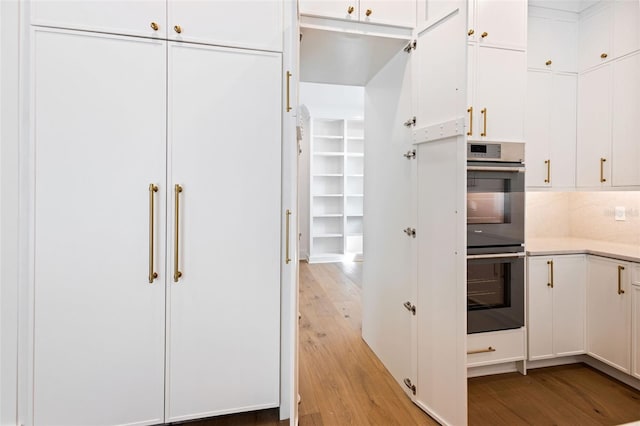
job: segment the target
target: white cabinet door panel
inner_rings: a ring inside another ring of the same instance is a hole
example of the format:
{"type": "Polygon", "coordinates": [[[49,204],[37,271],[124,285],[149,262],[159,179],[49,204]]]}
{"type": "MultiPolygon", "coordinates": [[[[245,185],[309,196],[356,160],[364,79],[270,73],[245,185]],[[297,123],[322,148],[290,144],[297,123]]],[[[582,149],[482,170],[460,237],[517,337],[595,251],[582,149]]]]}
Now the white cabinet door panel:
{"type": "Polygon", "coordinates": [[[578,54],[579,26],[578,22],[564,21],[553,21],[551,24],[551,33],[550,48],[551,56],[546,60],[552,60],[551,69],[557,72],[578,72],[578,54]]]}
{"type": "Polygon", "coordinates": [[[545,18],[531,16],[528,20],[527,56],[528,62],[528,68],[547,69],[546,62],[555,58],[551,58],[551,49],[552,43],[557,41],[552,39],[552,21],[545,18]]]}
{"type": "MultiPolygon", "coordinates": [[[[281,172],[281,54],[276,54],[171,43],[169,47],[169,125],[170,185],[181,184],[179,215],[179,266],[182,276],[178,282],[170,282],[168,321],[168,369],[167,422],[279,406],[280,286],[281,172]]],[[[170,241],[174,241],[173,214],[170,228],[170,241]]],[[[174,209],[175,198],[172,194],[170,212],[174,209]]],[[[172,262],[176,254],[172,248],[170,255],[172,262]]],[[[172,264],[168,274],[174,273],[172,264]]]]}
{"type": "Polygon", "coordinates": [[[210,1],[188,0],[168,0],[168,36],[170,40],[195,42],[209,44],[275,51],[283,51],[283,0],[222,0],[210,1]],[[180,33],[176,32],[175,26],[180,26],[180,33]]]}
{"type": "MultiPolygon", "coordinates": [[[[577,138],[576,130],[577,114],[577,76],[573,74],[553,74],[551,90],[551,101],[548,107],[550,115],[550,157],[552,162],[550,167],[551,173],[551,185],[555,188],[575,188],[576,176],[576,160],[577,138]]],[[[527,143],[531,142],[527,138],[527,143]]]]}
{"type": "Polygon", "coordinates": [[[615,0],[614,7],[613,44],[613,52],[616,57],[620,57],[639,49],[640,47],[640,2],[636,0],[615,0]]]}
{"type": "Polygon", "coordinates": [[[545,187],[550,186],[549,180],[550,166],[547,162],[551,160],[550,155],[550,109],[552,105],[552,89],[553,76],[550,72],[529,70],[527,74],[527,103],[525,120],[526,160],[527,170],[526,183],[528,187],[545,187]]]}
{"type": "Polygon", "coordinates": [[[586,293],[586,258],[583,254],[576,256],[556,256],[553,266],[554,270],[553,283],[553,342],[554,352],[558,357],[585,353],[586,293]]]}
{"type": "Polygon", "coordinates": [[[526,49],[527,21],[527,2],[516,0],[476,0],[476,19],[475,30],[477,39],[482,43],[522,49],[526,49]],[[483,32],[487,33],[486,37],[480,37],[483,32]]]}
{"type": "Polygon", "coordinates": [[[94,425],[155,424],[163,422],[164,391],[165,289],[164,262],[165,196],[166,138],[165,134],[166,94],[165,62],[166,42],[75,33],[36,30],[33,34],[34,64],[35,223],[34,306],[34,425],[94,425]],[[151,285],[148,281],[149,267],[149,186],[152,182],[159,186],[155,201],[155,270],[160,275],[151,285]]]}
{"type": "Polygon", "coordinates": [[[611,51],[613,18],[612,9],[613,2],[605,1],[593,8],[595,9],[586,13],[588,14],[580,19],[579,30],[580,37],[579,42],[579,70],[583,71],[606,61],[613,57],[613,52],[611,51]],[[601,57],[604,53],[606,57],[601,57]]]}
{"type": "Polygon", "coordinates": [[[529,360],[549,358],[554,357],[553,338],[553,327],[554,323],[553,312],[553,290],[550,286],[551,279],[550,264],[553,258],[545,257],[529,257],[528,262],[528,318],[529,360]]]}
{"type": "Polygon", "coordinates": [[[299,2],[300,14],[324,17],[358,21],[359,19],[359,0],[300,0],[299,2]],[[350,8],[354,9],[349,13],[350,8]]]}
{"type": "Polygon", "coordinates": [[[640,54],[636,53],[613,64],[613,93],[612,116],[612,185],[621,186],[640,185],[640,143],[639,139],[640,131],[640,54]]]}
{"type": "Polygon", "coordinates": [[[148,37],[166,37],[166,4],[164,0],[122,1],[97,0],[87,1],[61,0],[36,0],[31,2],[31,24],[38,25],[112,33],[148,37]],[[154,21],[158,26],[158,30],[154,30],[151,26],[154,21]]]}
{"type": "Polygon", "coordinates": [[[359,6],[360,18],[361,21],[375,23],[408,27],[416,27],[416,0],[360,0],[359,6]],[[367,11],[372,12],[367,17],[367,11]]]}

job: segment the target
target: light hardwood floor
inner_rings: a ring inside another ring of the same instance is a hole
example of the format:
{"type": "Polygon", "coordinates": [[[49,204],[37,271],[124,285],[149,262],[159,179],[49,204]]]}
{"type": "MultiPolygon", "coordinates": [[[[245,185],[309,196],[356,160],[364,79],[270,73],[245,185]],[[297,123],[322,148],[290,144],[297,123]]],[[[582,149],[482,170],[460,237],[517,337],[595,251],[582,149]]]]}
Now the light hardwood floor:
{"type": "MultiPolygon", "coordinates": [[[[360,306],[362,263],[309,265],[303,262],[300,267],[300,393],[302,398],[299,408],[301,426],[381,425],[433,425],[438,424],[414,405],[361,338],[361,311],[360,306]]],[[[526,377],[516,373],[469,379],[469,424],[490,426],[537,425],[613,425],[640,420],[640,393],[584,365],[568,366],[531,370],[526,377]]],[[[277,409],[188,423],[193,426],[250,425],[283,425],[289,423],[277,421],[277,409]]]]}

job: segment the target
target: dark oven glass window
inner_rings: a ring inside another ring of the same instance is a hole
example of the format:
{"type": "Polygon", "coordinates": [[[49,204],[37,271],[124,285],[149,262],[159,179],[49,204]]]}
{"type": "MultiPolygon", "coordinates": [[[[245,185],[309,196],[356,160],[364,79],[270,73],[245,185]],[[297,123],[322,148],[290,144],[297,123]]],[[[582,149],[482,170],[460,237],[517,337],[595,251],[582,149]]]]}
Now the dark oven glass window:
{"type": "Polygon", "coordinates": [[[511,182],[510,179],[469,177],[467,181],[467,224],[504,224],[511,223],[511,217],[510,204],[511,190],[510,186],[511,182]]]}
{"type": "Polygon", "coordinates": [[[510,291],[511,273],[511,263],[481,263],[477,264],[469,263],[467,274],[467,300],[468,310],[477,310],[510,307],[511,303],[510,291]]]}

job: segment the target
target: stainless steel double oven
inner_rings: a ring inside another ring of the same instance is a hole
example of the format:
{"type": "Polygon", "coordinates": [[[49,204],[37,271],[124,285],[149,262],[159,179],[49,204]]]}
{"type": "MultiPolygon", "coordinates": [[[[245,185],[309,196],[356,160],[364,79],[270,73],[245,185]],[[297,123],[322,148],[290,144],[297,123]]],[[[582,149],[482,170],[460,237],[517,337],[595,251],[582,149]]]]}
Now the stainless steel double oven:
{"type": "Polygon", "coordinates": [[[524,145],[520,143],[470,143],[467,147],[467,287],[468,333],[474,333],[518,328],[524,326],[524,294],[525,280],[524,257],[524,204],[525,190],[524,145]]]}

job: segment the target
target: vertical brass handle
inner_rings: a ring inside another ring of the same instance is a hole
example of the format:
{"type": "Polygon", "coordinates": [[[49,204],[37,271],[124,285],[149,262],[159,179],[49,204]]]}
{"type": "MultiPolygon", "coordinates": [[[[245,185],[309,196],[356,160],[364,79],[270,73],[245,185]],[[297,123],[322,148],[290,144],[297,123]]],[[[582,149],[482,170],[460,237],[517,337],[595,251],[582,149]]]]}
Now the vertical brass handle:
{"type": "Polygon", "coordinates": [[[150,26],[154,31],[158,31],[159,27],[159,25],[155,22],[151,22],[150,26]]]}
{"type": "Polygon", "coordinates": [[[604,163],[606,162],[606,158],[602,158],[604,157],[600,158],[600,182],[602,183],[606,182],[606,178],[604,176],[604,163]]]}
{"type": "Polygon", "coordinates": [[[155,204],[154,199],[154,195],[158,190],[158,186],[153,183],[149,185],[149,277],[148,277],[150,285],[159,276],[154,270],[154,206],[155,204]]]}
{"type": "Polygon", "coordinates": [[[372,13],[372,10],[371,9],[367,9],[365,13],[365,14],[368,18],[372,13]]]}
{"type": "Polygon", "coordinates": [[[349,6],[347,10],[347,11],[349,15],[353,13],[355,9],[354,8],[353,6],[349,6]]]}
{"type": "Polygon", "coordinates": [[[287,80],[286,81],[286,90],[287,94],[286,95],[286,103],[287,101],[286,108],[286,112],[290,112],[292,109],[290,102],[290,82],[292,75],[290,71],[287,71],[286,76],[287,80]]]}
{"type": "Polygon", "coordinates": [[[553,260],[549,260],[551,261],[547,261],[547,263],[549,266],[550,281],[547,283],[548,287],[553,288],[554,286],[554,264],[553,260]]]}
{"type": "Polygon", "coordinates": [[[468,355],[475,354],[487,353],[494,352],[497,350],[491,346],[489,346],[489,347],[485,349],[471,350],[467,351],[467,353],[468,355]]]}
{"type": "Polygon", "coordinates": [[[181,26],[179,25],[175,25],[174,27],[174,31],[179,34],[182,32],[181,26]]]}
{"type": "Polygon", "coordinates": [[[483,114],[483,131],[481,134],[481,136],[487,136],[487,108],[483,108],[481,111],[481,114],[483,114]]]}
{"type": "Polygon", "coordinates": [[[288,264],[291,262],[290,253],[290,217],[292,213],[288,208],[286,211],[286,236],[285,234],[286,242],[285,244],[286,248],[285,263],[288,264]]]}
{"type": "Polygon", "coordinates": [[[470,106],[467,111],[469,114],[469,130],[467,133],[468,136],[472,136],[473,134],[473,108],[474,107],[470,106]]]}
{"type": "Polygon", "coordinates": [[[488,33],[487,32],[483,32],[481,35],[482,38],[486,38],[488,35],[488,33]]]}
{"type": "Polygon", "coordinates": [[[619,265],[618,268],[618,294],[620,295],[625,293],[625,292],[622,288],[622,271],[626,268],[623,266],[619,265]]]}
{"type": "Polygon", "coordinates": [[[179,278],[182,276],[182,272],[179,271],[179,196],[183,189],[180,184],[175,184],[174,191],[175,204],[174,221],[175,232],[174,237],[174,282],[178,282],[179,278]]]}
{"type": "Polygon", "coordinates": [[[550,160],[545,160],[545,163],[547,167],[547,176],[545,180],[543,181],[546,183],[550,183],[550,168],[551,160],[549,159],[550,160]]]}

